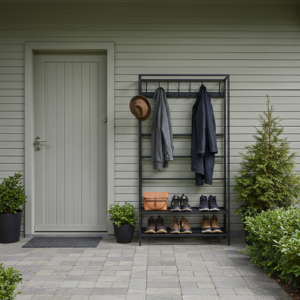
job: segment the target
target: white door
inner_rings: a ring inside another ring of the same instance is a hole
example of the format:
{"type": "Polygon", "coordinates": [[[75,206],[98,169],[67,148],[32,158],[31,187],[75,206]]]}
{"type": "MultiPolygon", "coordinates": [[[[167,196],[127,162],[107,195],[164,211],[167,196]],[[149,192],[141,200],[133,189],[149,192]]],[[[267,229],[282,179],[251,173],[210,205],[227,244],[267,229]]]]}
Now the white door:
{"type": "Polygon", "coordinates": [[[34,112],[35,136],[46,142],[35,143],[35,231],[107,231],[107,217],[104,211],[107,207],[106,166],[106,124],[103,120],[103,116],[106,116],[106,54],[35,54],[35,95],[34,112]]]}

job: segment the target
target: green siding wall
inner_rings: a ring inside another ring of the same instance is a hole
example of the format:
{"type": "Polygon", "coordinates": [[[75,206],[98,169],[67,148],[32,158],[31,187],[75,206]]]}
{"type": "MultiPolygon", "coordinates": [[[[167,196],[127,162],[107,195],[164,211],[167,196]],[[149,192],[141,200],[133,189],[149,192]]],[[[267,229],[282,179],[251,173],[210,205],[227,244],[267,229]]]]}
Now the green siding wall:
{"type": "MultiPolygon", "coordinates": [[[[291,0],[265,1],[216,1],[170,1],[104,2],[98,1],[82,3],[78,1],[1,2],[0,9],[0,179],[19,171],[24,172],[24,42],[29,41],[102,41],[115,43],[115,164],[114,168],[115,172],[115,201],[129,201],[138,206],[138,123],[129,111],[129,101],[138,91],[138,74],[143,73],[196,73],[218,73],[231,75],[231,178],[238,173],[241,153],[246,145],[253,143],[254,126],[258,124],[258,116],[265,108],[266,94],[269,95],[278,115],[283,119],[282,123],[285,127],[285,135],[296,153],[297,171],[300,171],[300,103],[299,99],[300,59],[300,25],[298,1],[291,0]]],[[[222,183],[215,181],[213,186],[195,187],[194,182],[154,182],[145,184],[145,191],[170,191],[171,194],[184,192],[189,196],[192,204],[197,205],[201,194],[214,194],[222,202],[222,183]]],[[[191,133],[191,109],[195,99],[169,99],[174,133],[191,133]]],[[[170,165],[169,169],[160,173],[154,172],[149,161],[145,160],[144,176],[192,176],[189,159],[176,159],[170,165]]],[[[185,138],[176,138],[174,143],[176,155],[189,154],[190,140],[185,138]]],[[[222,129],[222,108],[220,99],[214,99],[213,103],[219,133],[222,129]]],[[[232,215],[232,230],[242,230],[238,216],[232,215]]],[[[150,139],[145,138],[143,149],[145,155],[150,155],[150,139]]],[[[219,158],[216,162],[215,173],[217,178],[222,171],[222,162],[219,158]]],[[[145,132],[150,133],[152,118],[143,123],[145,132]]],[[[191,226],[201,223],[199,217],[190,217],[191,226]]],[[[232,193],[232,211],[239,206],[233,200],[234,194],[232,193]]],[[[212,90],[219,87],[212,85],[207,87],[212,90]]],[[[222,154],[223,146],[220,141],[219,147],[222,154]]],[[[150,100],[154,109],[154,101],[150,100]]]]}

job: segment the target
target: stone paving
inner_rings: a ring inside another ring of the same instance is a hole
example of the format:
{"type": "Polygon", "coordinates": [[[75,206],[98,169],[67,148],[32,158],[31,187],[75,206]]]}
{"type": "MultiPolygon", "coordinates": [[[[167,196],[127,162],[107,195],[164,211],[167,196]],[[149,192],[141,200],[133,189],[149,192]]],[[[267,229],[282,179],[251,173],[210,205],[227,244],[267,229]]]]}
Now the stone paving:
{"type": "Polygon", "coordinates": [[[145,240],[140,248],[135,239],[133,243],[124,245],[116,243],[114,239],[103,239],[97,248],[50,248],[38,249],[20,248],[30,239],[22,239],[19,243],[7,245],[0,244],[0,261],[6,266],[13,266],[23,274],[23,282],[19,289],[24,293],[16,298],[26,300],[32,299],[43,300],[49,299],[94,300],[121,300],[125,299],[136,300],[182,300],[199,300],[203,299],[216,300],[233,300],[237,299],[248,300],[256,299],[263,300],[276,299],[280,300],[291,299],[279,285],[259,268],[249,263],[249,258],[236,250],[244,248],[244,239],[232,239],[232,246],[228,247],[225,240],[217,238],[209,239],[157,239],[151,238],[145,240]]]}

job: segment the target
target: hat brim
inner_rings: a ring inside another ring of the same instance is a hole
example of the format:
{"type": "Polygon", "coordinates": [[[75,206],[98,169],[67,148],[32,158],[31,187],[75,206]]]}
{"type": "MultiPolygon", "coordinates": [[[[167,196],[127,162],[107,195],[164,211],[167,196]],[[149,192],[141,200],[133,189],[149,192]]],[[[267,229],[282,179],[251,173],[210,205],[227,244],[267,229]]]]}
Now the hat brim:
{"type": "Polygon", "coordinates": [[[146,116],[142,118],[136,118],[140,121],[144,121],[148,119],[150,117],[151,113],[152,110],[151,105],[148,99],[145,97],[141,95],[136,95],[138,96],[134,96],[131,100],[130,103],[130,109],[133,114],[133,109],[132,111],[133,106],[133,102],[138,99],[143,99],[146,103],[148,107],[148,112],[146,116]]]}

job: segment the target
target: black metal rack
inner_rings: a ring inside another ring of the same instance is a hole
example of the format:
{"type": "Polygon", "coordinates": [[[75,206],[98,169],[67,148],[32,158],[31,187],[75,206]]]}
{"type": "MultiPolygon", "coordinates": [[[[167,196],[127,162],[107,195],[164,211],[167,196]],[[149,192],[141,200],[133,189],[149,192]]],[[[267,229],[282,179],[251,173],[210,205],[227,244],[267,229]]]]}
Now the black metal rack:
{"type": "MultiPolygon", "coordinates": [[[[217,134],[217,137],[223,137],[224,147],[224,155],[215,157],[224,159],[224,176],[221,178],[213,178],[213,180],[220,180],[224,181],[224,206],[217,212],[205,212],[205,214],[216,214],[224,216],[224,220],[221,234],[205,234],[201,233],[201,228],[192,228],[193,234],[170,234],[168,229],[168,234],[145,234],[145,229],[142,225],[142,215],[154,215],[156,211],[145,211],[143,207],[142,182],[148,180],[195,180],[195,177],[191,178],[142,178],[142,160],[146,158],[151,158],[151,156],[142,156],[142,138],[146,136],[151,136],[151,134],[142,134],[142,122],[139,120],[139,244],[140,246],[142,237],[191,237],[220,237],[227,238],[229,246],[230,244],[230,75],[216,74],[156,74],[139,74],[139,94],[148,97],[153,97],[154,92],[148,92],[148,82],[157,82],[159,87],[161,82],[167,83],[166,93],[168,98],[189,97],[197,98],[199,92],[193,92],[191,86],[194,81],[199,83],[210,82],[219,83],[218,91],[214,92],[208,92],[211,98],[224,98],[223,109],[223,118],[224,134],[217,134]],[[189,83],[188,91],[182,91],[180,87],[181,82],[189,83]],[[169,83],[177,83],[177,88],[175,92],[169,90],[169,83]],[[146,88],[143,91],[143,82],[146,88]]],[[[184,212],[185,215],[199,214],[203,214],[198,207],[192,207],[192,212],[184,212]]],[[[161,215],[174,214],[169,207],[167,211],[157,211],[161,215]]],[[[173,134],[173,137],[191,136],[191,134],[173,134]]],[[[189,158],[192,156],[173,156],[173,158],[189,158]]]]}

